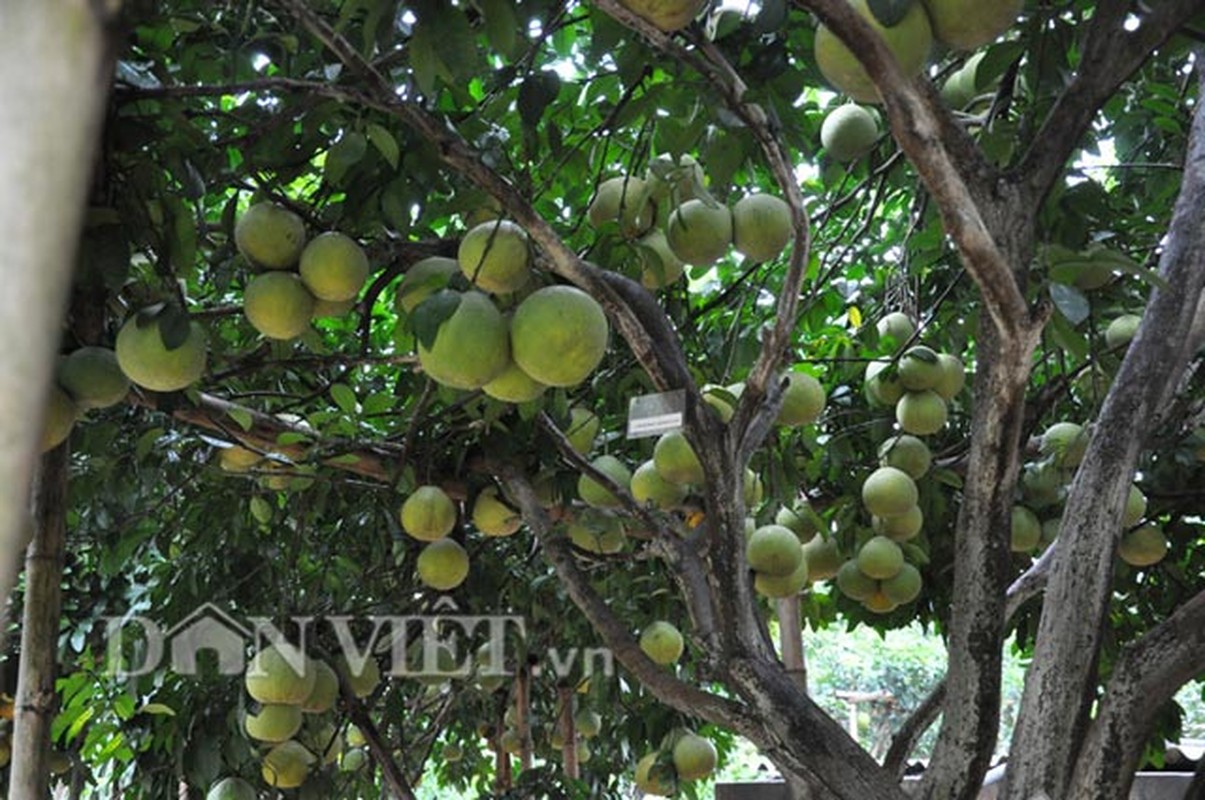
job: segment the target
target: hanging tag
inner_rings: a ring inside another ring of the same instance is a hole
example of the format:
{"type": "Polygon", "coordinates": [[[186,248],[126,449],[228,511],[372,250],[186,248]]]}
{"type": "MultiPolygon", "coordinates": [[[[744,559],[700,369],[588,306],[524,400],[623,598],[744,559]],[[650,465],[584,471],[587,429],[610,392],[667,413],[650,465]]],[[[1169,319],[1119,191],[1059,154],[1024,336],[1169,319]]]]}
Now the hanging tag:
{"type": "Polygon", "coordinates": [[[630,400],[626,438],[631,439],[655,436],[681,429],[684,423],[685,401],[685,393],[682,389],[669,392],[635,397],[630,400]]]}

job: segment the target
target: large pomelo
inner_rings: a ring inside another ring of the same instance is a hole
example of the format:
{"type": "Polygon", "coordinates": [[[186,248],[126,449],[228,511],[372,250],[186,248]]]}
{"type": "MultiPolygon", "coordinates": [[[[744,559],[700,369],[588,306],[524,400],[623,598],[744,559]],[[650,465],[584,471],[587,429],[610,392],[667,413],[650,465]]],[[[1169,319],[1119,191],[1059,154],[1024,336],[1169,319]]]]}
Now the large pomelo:
{"type": "Polygon", "coordinates": [[[664,32],[674,32],[688,25],[705,5],[705,0],[620,0],[620,3],[664,32]]]}
{"type": "MultiPolygon", "coordinates": [[[[579,496],[586,504],[596,508],[609,508],[621,506],[621,500],[605,486],[586,474],[581,474],[577,486],[579,496]]],[[[631,471],[616,457],[609,455],[603,455],[591,462],[592,466],[608,477],[621,488],[629,489],[632,476],[631,471]]]]}
{"type": "Polygon", "coordinates": [[[869,539],[860,549],[856,558],[858,568],[864,575],[877,580],[884,580],[889,579],[897,575],[904,564],[903,552],[897,543],[890,538],[880,535],[869,539]]]}
{"type": "Polygon", "coordinates": [[[875,516],[888,517],[906,513],[918,503],[918,490],[912,478],[905,472],[894,467],[886,466],[876,470],[867,478],[862,487],[861,494],[864,505],[875,516]]]}
{"type": "Polygon", "coordinates": [[[272,271],[260,274],[248,283],[244,292],[244,313],[254,328],[266,337],[279,340],[293,339],[307,330],[313,317],[315,298],[297,275],[289,272],[272,271]]]}
{"type": "Polygon", "coordinates": [[[644,179],[632,176],[620,176],[611,178],[600,183],[586,215],[592,226],[597,229],[608,223],[618,223],[622,235],[628,238],[638,237],[648,231],[654,222],[657,208],[650,195],[650,187],[644,179]]]}
{"type": "Polygon", "coordinates": [[[296,740],[288,740],[275,746],[264,756],[261,767],[261,773],[264,780],[268,785],[282,789],[296,788],[305,782],[311,768],[319,759],[296,740]]]}
{"type": "Polygon", "coordinates": [[[733,246],[748,259],[761,262],[773,260],[778,257],[791,239],[792,233],[792,218],[789,204],[781,198],[771,194],[753,193],[737,201],[731,209],[733,246]]]}
{"type": "Polygon", "coordinates": [[[455,588],[464,582],[469,572],[469,557],[463,547],[453,539],[445,537],[429,544],[423,549],[418,558],[416,567],[419,578],[426,586],[441,591],[448,591],[455,588]]]}
{"type": "Polygon", "coordinates": [[[524,403],[534,400],[544,393],[547,387],[529,376],[512,361],[508,362],[505,369],[482,387],[483,392],[487,395],[503,402],[516,403],[524,403]]]}
{"type": "Polygon", "coordinates": [[[336,302],[351,300],[358,295],[368,276],[370,267],[366,253],[358,243],[344,234],[337,232],[326,232],[316,237],[307,244],[300,256],[299,273],[304,284],[314,297],[322,300],[336,302]]]}
{"type": "Polygon", "coordinates": [[[972,50],[992,42],[1014,24],[1024,5],[1024,0],[920,0],[927,9],[933,33],[939,41],[956,50],[972,50]]]}
{"type": "Polygon", "coordinates": [[[260,704],[298,705],[305,702],[313,690],[317,677],[317,670],[301,650],[287,642],[278,642],[259,651],[248,663],[244,678],[248,694],[260,704]]]}
{"type": "Polygon", "coordinates": [[[932,460],[931,452],[928,447],[920,438],[907,434],[901,434],[892,437],[882,443],[878,451],[880,465],[895,467],[903,471],[915,480],[921,478],[929,470],[932,460]]]}
{"type": "Polygon", "coordinates": [[[495,294],[506,294],[516,291],[526,283],[530,276],[530,251],[526,232],[516,223],[504,220],[494,220],[479,224],[466,233],[458,248],[458,260],[461,272],[483,290],[495,294]]]}
{"type": "Polygon", "coordinates": [[[1169,544],[1163,531],[1158,525],[1148,524],[1127,533],[1123,536],[1119,546],[1119,555],[1123,561],[1132,566],[1141,567],[1151,566],[1163,560],[1168,550],[1169,544]]]}
{"type": "Polygon", "coordinates": [[[656,663],[664,666],[676,662],[681,656],[684,650],[684,639],[679,630],[672,624],[666,621],[655,621],[645,628],[642,632],[639,639],[639,645],[648,657],[656,663]]]}
{"type": "Polygon", "coordinates": [[[183,343],[169,350],[164,342],[159,321],[153,320],[143,326],[139,325],[139,314],[135,314],[122,326],[115,343],[115,353],[122,372],[136,384],[152,391],[169,392],[184,389],[196,382],[205,371],[207,356],[205,332],[197,322],[190,323],[189,334],[183,343]]]}
{"type": "Polygon", "coordinates": [[[733,223],[731,210],[725,205],[710,205],[700,199],[692,199],[681,204],[671,214],[666,227],[667,240],[671,249],[683,261],[690,265],[707,266],[720,260],[727,252],[733,240],[733,223]]]}
{"type": "Polygon", "coordinates": [[[244,780],[234,777],[227,777],[212,785],[206,794],[205,800],[258,800],[258,796],[254,788],[244,780]]]}
{"type": "Polygon", "coordinates": [[[777,419],[778,424],[793,427],[813,423],[819,418],[825,406],[826,396],[824,388],[816,378],[805,373],[793,372],[787,376],[788,384],[783,391],[783,403],[777,419]]]}
{"type": "Polygon", "coordinates": [[[777,524],[772,524],[757,528],[749,539],[746,546],[746,557],[751,568],[756,572],[778,577],[788,576],[797,570],[803,558],[802,546],[794,532],[788,528],[777,524]]]}
{"type": "Polygon", "coordinates": [[[453,528],[457,519],[456,505],[440,486],[424,485],[412,492],[403,503],[400,512],[400,520],[404,531],[412,537],[421,541],[432,542],[447,536],[453,528]]]}
{"type": "Polygon", "coordinates": [[[254,263],[268,269],[286,269],[297,263],[305,244],[306,236],[304,222],[300,216],[283,206],[270,202],[260,202],[249,207],[236,222],[234,233],[236,247],[243,256],[254,263]]]}
{"type": "Polygon", "coordinates": [[[701,484],[704,480],[703,469],[697,455],[683,433],[679,431],[673,431],[664,434],[659,438],[654,448],[653,462],[658,472],[667,482],[678,484],[701,484]]]}
{"type": "Polygon", "coordinates": [[[302,722],[302,711],[298,706],[282,704],[264,704],[258,714],[248,714],[245,719],[245,731],[250,738],[263,742],[278,743],[291,738],[300,730],[302,722]]]}
{"type": "Polygon", "coordinates": [[[917,392],[905,392],[896,404],[896,417],[900,427],[904,432],[918,436],[930,435],[939,431],[946,423],[948,416],[947,404],[938,393],[932,390],[917,392]]]}
{"type": "Polygon", "coordinates": [[[827,114],[822,124],[820,134],[822,145],[830,157],[839,162],[848,162],[856,160],[867,154],[873,148],[879,137],[878,123],[873,115],[866,109],[856,104],[849,103],[837,107],[827,114]]]}
{"type": "Polygon", "coordinates": [[[333,708],[339,695],[339,679],[333,668],[323,661],[315,660],[311,662],[315,672],[315,680],[314,687],[300,706],[302,711],[309,714],[322,714],[333,708]]]}
{"type": "Polygon", "coordinates": [[[651,290],[663,288],[678,280],[684,273],[685,265],[672,250],[663,231],[659,230],[652,230],[637,241],[637,256],[641,271],[641,282],[644,287],[651,290]]]}
{"type": "Polygon", "coordinates": [[[650,459],[637,467],[631,478],[630,491],[634,499],[640,503],[650,503],[661,510],[669,510],[679,507],[687,494],[686,486],[670,482],[664,479],[657,470],[654,461],[650,459]]]}
{"type": "Polygon", "coordinates": [[[41,452],[47,452],[53,449],[65,441],[73,427],[78,415],[79,410],[68,394],[58,384],[53,384],[50,389],[47,401],[47,407],[44,413],[41,443],[41,452]]]}
{"type": "MultiPolygon", "coordinates": [[[[928,59],[932,40],[932,32],[928,16],[920,3],[914,3],[897,25],[887,28],[870,11],[867,0],[848,0],[854,8],[884,40],[898,62],[904,74],[910,77],[920,73],[928,59]]],[[[824,77],[835,87],[861,103],[881,103],[877,88],[855,56],[837,36],[822,24],[815,34],[814,48],[817,64],[824,77]]]]}
{"type": "Polygon", "coordinates": [[[510,326],[512,352],[515,363],[530,377],[549,386],[570,387],[581,383],[597,368],[606,351],[609,334],[609,328],[605,313],[597,301],[584,291],[571,286],[557,285],[538,290],[522,301],[514,313],[510,326]]]}
{"type": "Polygon", "coordinates": [[[707,739],[691,732],[678,739],[672,750],[672,759],[680,780],[694,781],[706,778],[715,770],[718,758],[715,746],[707,739]]]}
{"type": "Polygon", "coordinates": [[[86,346],[74,351],[60,361],[56,375],[57,382],[71,397],[80,410],[109,407],[121,402],[129,391],[130,381],[121,370],[114,351],[104,347],[86,346]]]}
{"type": "MultiPolygon", "coordinates": [[[[455,311],[440,324],[434,340],[429,348],[420,340],[417,347],[420,363],[429,376],[438,383],[457,389],[472,390],[480,388],[500,374],[508,365],[510,357],[506,320],[490,299],[481,292],[469,291],[461,294],[455,311]]],[[[449,289],[429,299],[433,303],[445,293],[454,294],[449,289]]]]}
{"type": "Polygon", "coordinates": [[[395,308],[401,312],[410,313],[425,299],[439,290],[447,288],[450,278],[459,272],[459,262],[455,259],[439,256],[432,256],[418,261],[409,267],[398,286],[395,296],[395,308]]]}

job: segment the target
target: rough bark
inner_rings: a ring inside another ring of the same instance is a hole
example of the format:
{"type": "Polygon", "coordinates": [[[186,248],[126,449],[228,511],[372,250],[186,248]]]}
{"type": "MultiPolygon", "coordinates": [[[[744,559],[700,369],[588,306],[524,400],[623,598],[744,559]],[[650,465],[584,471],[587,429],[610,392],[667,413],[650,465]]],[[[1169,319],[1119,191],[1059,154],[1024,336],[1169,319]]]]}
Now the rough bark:
{"type": "Polygon", "coordinates": [[[15,577],[27,525],[29,489],[40,442],[40,426],[77,246],[87,188],[108,82],[104,13],[101,4],[84,0],[48,0],[36,3],[5,3],[0,6],[0,153],[0,270],[5,288],[0,294],[0,316],[5,322],[7,338],[0,361],[0,604],[8,597],[15,577]]]}
{"type": "Polygon", "coordinates": [[[1168,384],[1180,376],[1189,357],[1186,342],[1205,283],[1205,108],[1198,104],[1193,122],[1182,184],[1160,262],[1160,273],[1169,288],[1153,292],[1140,326],[1102,408],[1092,439],[1071,489],[1064,514],[1059,547],[1051,565],[1033,659],[1014,736],[1005,797],[1009,800],[1027,800],[1043,792],[1054,798],[1065,797],[1084,740],[1096,677],[1096,658],[1109,602],[1116,550],[1121,533],[1120,514],[1133,475],[1140,445],[1148,434],[1168,384]]]}
{"type": "Polygon", "coordinates": [[[62,444],[44,456],[37,482],[35,509],[35,535],[26,552],[24,606],[21,633],[19,670],[15,707],[9,792],[9,800],[22,800],[47,796],[49,775],[50,727],[58,708],[55,688],[61,609],[61,589],[65,556],[68,469],[68,447],[62,444]]]}

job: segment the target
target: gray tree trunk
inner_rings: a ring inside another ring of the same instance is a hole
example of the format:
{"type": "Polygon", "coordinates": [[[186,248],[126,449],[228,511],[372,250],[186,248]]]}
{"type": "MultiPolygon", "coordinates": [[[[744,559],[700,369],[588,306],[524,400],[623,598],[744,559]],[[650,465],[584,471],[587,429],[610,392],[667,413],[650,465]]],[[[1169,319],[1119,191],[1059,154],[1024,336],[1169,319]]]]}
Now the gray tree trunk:
{"type": "Polygon", "coordinates": [[[117,4],[76,0],[0,1],[0,154],[0,279],[0,319],[5,320],[6,340],[0,355],[0,607],[8,597],[15,578],[28,522],[28,501],[32,474],[40,447],[40,423],[53,366],[109,77],[104,15],[115,13],[117,4]]]}

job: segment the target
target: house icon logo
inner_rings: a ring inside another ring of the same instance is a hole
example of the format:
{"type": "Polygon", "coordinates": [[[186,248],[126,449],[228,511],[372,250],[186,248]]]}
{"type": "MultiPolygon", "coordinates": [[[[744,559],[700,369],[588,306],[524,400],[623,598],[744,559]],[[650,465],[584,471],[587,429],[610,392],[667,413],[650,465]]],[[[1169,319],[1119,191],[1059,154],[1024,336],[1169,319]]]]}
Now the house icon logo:
{"type": "Polygon", "coordinates": [[[254,639],[253,632],[214,604],[206,602],[166,632],[165,637],[170,643],[170,661],[172,670],[178,674],[193,675],[198,673],[198,655],[205,650],[216,654],[219,673],[225,675],[241,674],[244,670],[246,658],[246,643],[254,639]]]}

